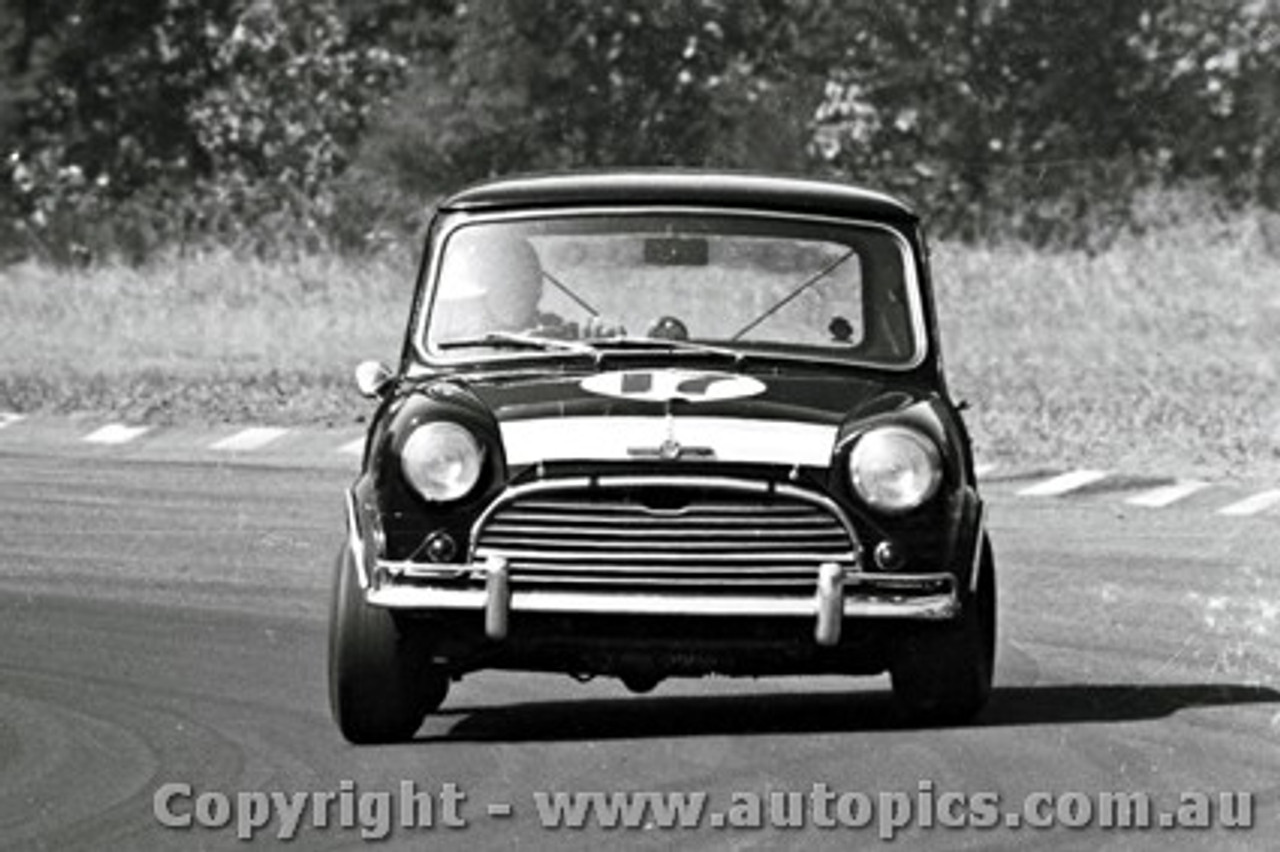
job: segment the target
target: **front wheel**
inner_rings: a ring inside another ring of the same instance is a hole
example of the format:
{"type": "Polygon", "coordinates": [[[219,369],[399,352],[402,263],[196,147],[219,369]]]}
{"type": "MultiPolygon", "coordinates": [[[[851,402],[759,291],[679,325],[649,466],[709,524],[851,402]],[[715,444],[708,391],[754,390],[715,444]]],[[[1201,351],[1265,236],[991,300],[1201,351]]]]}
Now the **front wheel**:
{"type": "Polygon", "coordinates": [[[413,641],[413,636],[400,629],[390,611],[367,604],[358,581],[354,561],[347,546],[338,557],[330,616],[329,657],[330,702],[333,716],[344,738],[355,744],[371,744],[403,741],[412,738],[427,713],[439,707],[446,696],[449,684],[447,675],[431,667],[428,654],[413,641]]]}
{"type": "Polygon", "coordinates": [[[931,724],[956,724],[969,721],[981,711],[990,696],[995,656],[997,621],[995,564],[989,539],[982,538],[977,590],[965,598],[958,622],[944,626],[928,625],[907,640],[895,656],[890,671],[895,698],[915,721],[931,724]]]}

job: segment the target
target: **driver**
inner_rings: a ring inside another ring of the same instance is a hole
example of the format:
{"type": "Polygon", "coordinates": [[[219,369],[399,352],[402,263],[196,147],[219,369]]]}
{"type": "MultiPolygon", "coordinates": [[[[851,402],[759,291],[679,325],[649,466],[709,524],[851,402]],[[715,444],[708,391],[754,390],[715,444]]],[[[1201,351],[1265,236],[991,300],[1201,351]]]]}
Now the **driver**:
{"type": "Polygon", "coordinates": [[[454,236],[442,273],[441,301],[457,304],[459,314],[465,315],[465,329],[456,329],[461,333],[483,333],[493,331],[521,332],[537,328],[553,317],[537,312],[543,289],[542,269],[536,252],[525,239],[512,235],[499,235],[488,229],[467,229],[454,236]]]}
{"type": "Polygon", "coordinates": [[[442,339],[470,337],[491,332],[515,332],[562,339],[606,336],[623,332],[592,317],[581,326],[554,313],[538,311],[546,278],[536,251],[528,241],[519,235],[501,232],[499,228],[467,228],[452,236],[441,274],[441,288],[437,298],[440,311],[433,323],[442,339]]]}

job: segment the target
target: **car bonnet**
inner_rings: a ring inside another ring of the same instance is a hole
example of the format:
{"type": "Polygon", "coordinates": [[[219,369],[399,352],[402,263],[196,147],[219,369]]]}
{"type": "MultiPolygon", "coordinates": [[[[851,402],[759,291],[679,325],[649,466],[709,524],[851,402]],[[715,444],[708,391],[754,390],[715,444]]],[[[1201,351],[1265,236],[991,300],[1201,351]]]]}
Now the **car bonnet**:
{"type": "Polygon", "coordinates": [[[847,376],[744,373],[713,369],[660,367],[626,369],[586,375],[548,375],[467,382],[471,390],[492,412],[498,423],[509,465],[559,461],[606,461],[696,458],[705,460],[828,466],[842,424],[854,413],[895,397],[903,405],[915,399],[889,390],[884,382],[847,376]]]}

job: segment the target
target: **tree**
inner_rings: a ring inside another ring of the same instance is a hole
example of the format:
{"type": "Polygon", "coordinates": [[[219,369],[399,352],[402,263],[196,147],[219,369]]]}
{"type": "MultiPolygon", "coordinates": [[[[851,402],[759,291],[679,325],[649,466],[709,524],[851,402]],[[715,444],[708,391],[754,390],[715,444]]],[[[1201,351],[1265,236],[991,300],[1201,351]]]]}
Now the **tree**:
{"type": "Polygon", "coordinates": [[[562,0],[536,5],[508,0],[461,7],[454,20],[454,45],[447,58],[417,71],[415,82],[399,97],[374,134],[384,138],[380,156],[406,167],[418,184],[441,190],[489,174],[581,166],[640,165],[715,165],[803,168],[808,116],[804,98],[789,97],[797,89],[809,88],[812,103],[820,90],[820,77],[797,61],[806,23],[828,4],[763,0],[731,3],[714,0],[663,0],[642,4],[562,0]]]}
{"type": "Polygon", "coordinates": [[[1012,234],[1039,242],[1086,242],[1132,221],[1131,198],[1140,187],[1199,181],[1233,203],[1280,204],[1280,0],[1099,0],[1086,11],[1066,10],[1054,0],[946,0],[893,5],[871,0],[492,0],[140,0],[0,0],[0,222],[0,240],[62,258],[126,246],[130,257],[194,238],[256,243],[264,233],[318,246],[368,247],[375,230],[412,230],[425,201],[466,181],[495,174],[587,166],[722,166],[826,174],[888,188],[918,202],[944,232],[965,237],[1012,234]]]}
{"type": "Polygon", "coordinates": [[[356,47],[348,42],[347,31],[334,3],[311,0],[278,0],[256,3],[241,13],[229,37],[220,44],[213,60],[218,78],[188,110],[188,121],[211,168],[204,187],[234,209],[238,225],[253,224],[260,212],[283,214],[315,238],[333,210],[332,181],[346,169],[369,118],[404,70],[406,60],[382,47],[356,47]]]}
{"type": "Polygon", "coordinates": [[[1050,0],[945,0],[937,3],[845,18],[848,51],[832,69],[826,100],[819,109],[815,144],[833,173],[872,176],[929,208],[944,229],[968,237],[1009,232],[1037,241],[1091,242],[1131,223],[1130,202],[1138,188],[1206,178],[1239,200],[1267,200],[1267,174],[1273,174],[1277,134],[1275,85],[1280,69],[1274,45],[1280,41],[1277,0],[1108,0],[1081,14],[1050,0]]]}
{"type": "Polygon", "coordinates": [[[313,239],[330,207],[325,184],[343,170],[371,112],[400,77],[404,60],[383,48],[352,46],[333,0],[143,0],[127,4],[66,0],[54,22],[43,23],[35,50],[48,57],[37,82],[38,95],[21,104],[19,149],[8,161],[10,196],[35,247],[56,259],[126,243],[131,257],[208,230],[234,241],[267,216],[287,235],[295,224],[313,239]]]}

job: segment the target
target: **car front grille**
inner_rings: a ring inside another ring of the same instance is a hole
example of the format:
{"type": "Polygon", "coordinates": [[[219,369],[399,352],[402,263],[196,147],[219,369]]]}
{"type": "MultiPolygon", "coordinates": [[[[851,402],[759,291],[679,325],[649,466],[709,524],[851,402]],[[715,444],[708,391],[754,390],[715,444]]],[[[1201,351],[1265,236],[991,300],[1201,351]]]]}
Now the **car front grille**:
{"type": "Polygon", "coordinates": [[[820,564],[855,565],[858,549],[851,526],[831,500],[791,485],[772,486],[755,481],[654,478],[566,483],[544,482],[511,490],[479,522],[473,536],[474,559],[501,557],[508,562],[513,589],[587,590],[667,593],[720,591],[737,594],[813,595],[820,564]]]}

